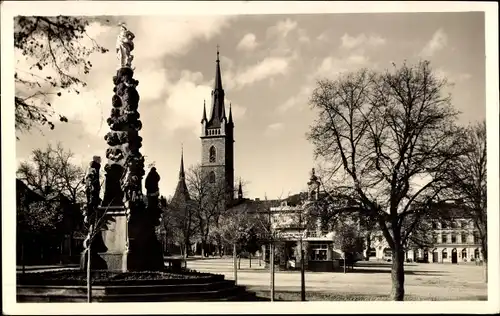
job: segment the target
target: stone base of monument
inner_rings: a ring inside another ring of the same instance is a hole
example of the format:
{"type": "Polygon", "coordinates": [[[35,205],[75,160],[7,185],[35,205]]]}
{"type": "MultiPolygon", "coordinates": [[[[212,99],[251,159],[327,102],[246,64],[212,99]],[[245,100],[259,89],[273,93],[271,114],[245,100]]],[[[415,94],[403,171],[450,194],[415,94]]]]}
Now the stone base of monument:
{"type": "MultiPolygon", "coordinates": [[[[107,214],[104,220],[105,222],[104,228],[95,239],[92,245],[92,249],[91,265],[92,269],[106,270],[115,272],[138,271],[153,271],[162,270],[164,265],[161,246],[156,237],[154,223],[150,223],[150,217],[145,213],[136,215],[129,222],[125,207],[121,206],[112,206],[107,208],[107,214]]],[[[82,253],[81,268],[86,269],[86,252],[82,253]]],[[[100,211],[103,212],[105,208],[100,207],[100,211]]]]}
{"type": "MultiPolygon", "coordinates": [[[[106,271],[93,271],[92,302],[157,302],[180,301],[254,301],[263,299],[256,297],[255,293],[247,291],[244,287],[235,285],[234,281],[224,279],[224,276],[205,273],[189,272],[180,273],[158,272],[139,272],[117,273],[106,271]]],[[[87,298],[85,272],[77,270],[67,271],[37,272],[19,274],[17,280],[17,302],[86,302],[87,298]]]]}

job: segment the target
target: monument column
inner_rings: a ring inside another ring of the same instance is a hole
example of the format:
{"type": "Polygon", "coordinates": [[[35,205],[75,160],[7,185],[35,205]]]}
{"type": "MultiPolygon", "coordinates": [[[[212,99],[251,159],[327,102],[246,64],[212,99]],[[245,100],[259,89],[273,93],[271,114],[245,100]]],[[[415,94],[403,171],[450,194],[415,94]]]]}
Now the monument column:
{"type": "Polygon", "coordinates": [[[103,200],[98,210],[103,216],[101,236],[105,247],[98,252],[99,257],[106,263],[106,269],[112,271],[149,270],[158,270],[164,268],[161,245],[156,238],[155,227],[159,223],[160,211],[158,198],[159,194],[158,185],[160,178],[153,167],[146,180],[147,197],[142,194],[142,179],[145,174],[144,165],[144,158],[140,152],[142,144],[142,139],[139,135],[142,125],[138,111],[139,95],[136,89],[139,82],[133,78],[134,72],[131,66],[133,58],[131,54],[134,48],[133,40],[136,36],[122,24],[116,45],[116,51],[119,62],[119,67],[116,74],[113,78],[114,85],[111,114],[107,120],[110,130],[105,136],[105,140],[109,146],[106,152],[107,162],[104,169],[106,173],[106,181],[103,200]]]}

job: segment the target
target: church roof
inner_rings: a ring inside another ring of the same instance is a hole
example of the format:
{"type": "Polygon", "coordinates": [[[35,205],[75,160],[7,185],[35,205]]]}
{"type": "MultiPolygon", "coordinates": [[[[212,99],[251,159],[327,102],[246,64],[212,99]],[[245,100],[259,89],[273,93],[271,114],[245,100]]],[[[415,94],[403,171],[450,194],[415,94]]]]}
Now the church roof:
{"type": "Polygon", "coordinates": [[[212,92],[212,104],[210,117],[208,121],[207,128],[217,128],[221,127],[222,119],[226,118],[224,100],[225,96],[222,84],[219,55],[219,51],[217,49],[216,70],[215,77],[214,88],[212,92]]]}

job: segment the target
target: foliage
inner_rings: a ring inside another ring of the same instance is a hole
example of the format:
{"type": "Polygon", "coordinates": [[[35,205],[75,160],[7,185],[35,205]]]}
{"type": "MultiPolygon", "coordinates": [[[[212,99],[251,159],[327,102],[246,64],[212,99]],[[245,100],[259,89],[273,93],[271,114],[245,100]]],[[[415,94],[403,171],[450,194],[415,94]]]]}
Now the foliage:
{"type": "Polygon", "coordinates": [[[344,74],[333,80],[325,79],[319,80],[310,100],[311,105],[318,111],[318,117],[311,127],[308,137],[313,144],[315,156],[324,160],[329,195],[343,202],[347,210],[356,212],[366,217],[381,230],[393,253],[393,298],[401,301],[404,297],[404,281],[403,250],[407,240],[426,214],[432,210],[432,205],[445,199],[443,193],[448,187],[446,171],[453,167],[454,161],[464,153],[461,147],[462,131],[455,124],[457,113],[450,104],[450,97],[443,94],[447,80],[436,78],[427,60],[414,65],[404,64],[400,67],[378,73],[364,69],[356,72],[344,74]]]}
{"type": "MultiPolygon", "coordinates": [[[[29,64],[29,69],[16,68],[14,77],[16,86],[15,105],[15,122],[16,130],[23,131],[29,130],[35,125],[47,124],[53,129],[54,125],[51,119],[53,112],[51,108],[50,98],[54,95],[61,96],[64,91],[79,93],[78,86],[83,87],[87,84],[79,77],[80,73],[88,74],[93,64],[87,59],[94,52],[106,53],[108,50],[97,43],[87,35],[86,30],[89,25],[88,19],[84,17],[60,16],[49,17],[37,16],[17,16],[14,20],[14,46],[18,55],[18,63],[23,60],[29,64]],[[83,43],[85,39],[90,41],[90,46],[86,47],[83,43]]],[[[66,122],[67,118],[60,116],[60,121],[66,122]]]]}
{"type": "Polygon", "coordinates": [[[23,198],[21,204],[17,206],[17,223],[21,233],[34,232],[43,232],[54,231],[59,223],[61,222],[63,214],[60,205],[57,201],[39,201],[27,203],[23,198]]]}
{"type": "Polygon", "coordinates": [[[466,216],[472,218],[476,230],[478,231],[482,246],[484,259],[487,260],[487,154],[486,131],[486,122],[484,121],[475,124],[469,125],[466,130],[466,136],[463,141],[462,145],[466,154],[458,158],[453,167],[448,170],[449,181],[451,189],[451,194],[459,203],[466,216]]]}
{"type": "Polygon", "coordinates": [[[334,243],[342,252],[347,253],[357,253],[363,251],[364,244],[363,237],[363,232],[359,228],[358,224],[354,222],[342,221],[336,224],[335,227],[334,243]]]}
{"type": "Polygon", "coordinates": [[[17,177],[26,184],[27,188],[40,196],[41,201],[35,202],[28,200],[27,196],[23,196],[23,192],[17,192],[22,196],[21,200],[18,204],[18,220],[24,224],[23,229],[30,231],[52,227],[61,220],[65,206],[69,210],[76,211],[84,198],[84,185],[82,181],[84,177],[84,170],[71,162],[73,155],[71,151],[66,151],[60,143],[54,149],[50,144],[45,150],[37,149],[34,150],[29,160],[21,162],[17,172],[17,177]],[[64,199],[68,199],[66,204],[62,203],[64,199]]]}

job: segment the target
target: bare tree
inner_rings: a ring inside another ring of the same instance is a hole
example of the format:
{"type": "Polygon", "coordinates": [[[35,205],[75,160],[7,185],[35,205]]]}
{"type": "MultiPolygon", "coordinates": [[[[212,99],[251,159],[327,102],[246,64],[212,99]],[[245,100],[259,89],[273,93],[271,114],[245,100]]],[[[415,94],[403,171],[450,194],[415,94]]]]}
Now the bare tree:
{"type": "MultiPolygon", "coordinates": [[[[45,150],[37,149],[34,150],[29,160],[21,162],[17,171],[17,177],[25,183],[29,189],[33,190],[43,198],[45,204],[61,195],[68,199],[71,204],[76,204],[82,202],[84,198],[84,184],[83,180],[85,171],[79,166],[72,162],[73,154],[70,150],[65,150],[59,142],[54,149],[50,144],[45,150]]],[[[53,214],[50,212],[42,212],[39,214],[53,214]]],[[[53,208],[48,206],[47,210],[53,208]]]]}
{"type": "MultiPolygon", "coordinates": [[[[52,114],[50,99],[52,95],[61,96],[64,91],[78,93],[77,88],[87,84],[78,76],[79,71],[86,75],[90,70],[92,65],[88,58],[94,52],[106,53],[107,49],[99,45],[87,35],[86,30],[90,21],[84,17],[58,16],[53,17],[33,16],[17,16],[14,20],[14,44],[18,62],[24,58],[30,65],[29,69],[16,69],[14,77],[16,86],[15,105],[15,120],[16,130],[23,131],[30,130],[34,125],[47,124],[53,129],[54,125],[51,120],[52,114]],[[83,38],[90,39],[91,47],[85,47],[82,43],[83,38]],[[42,72],[48,69],[52,74],[42,72]]],[[[60,121],[66,122],[67,118],[60,116],[60,121]]]]}
{"type": "Polygon", "coordinates": [[[487,157],[486,134],[486,122],[484,121],[468,126],[466,132],[466,136],[462,145],[467,153],[457,159],[453,167],[448,170],[450,184],[452,193],[461,203],[464,208],[466,216],[472,218],[476,230],[481,244],[481,249],[485,265],[485,280],[487,281],[487,200],[487,157]]]}
{"type": "Polygon", "coordinates": [[[162,206],[163,210],[162,215],[162,223],[171,231],[171,235],[173,242],[179,244],[182,253],[184,257],[188,257],[193,237],[196,235],[196,221],[194,211],[194,204],[192,200],[188,198],[175,198],[175,197],[162,206]]]}
{"type": "Polygon", "coordinates": [[[450,104],[450,96],[443,95],[447,80],[436,78],[427,60],[412,66],[405,64],[398,68],[394,64],[394,70],[377,73],[364,69],[359,71],[342,75],[334,80],[320,79],[310,99],[311,106],[318,111],[318,118],[311,127],[308,137],[315,147],[315,156],[323,159],[328,176],[325,180],[331,187],[328,192],[337,199],[345,201],[346,205],[357,208],[360,215],[366,216],[378,225],[392,251],[392,288],[391,299],[404,301],[404,244],[424,215],[432,209],[431,205],[442,199],[442,191],[449,186],[445,183],[446,173],[456,158],[462,154],[460,146],[460,129],[455,126],[456,112],[450,104]]]}
{"type": "Polygon", "coordinates": [[[220,179],[216,179],[214,183],[210,181],[214,179],[209,179],[209,175],[203,170],[201,166],[197,165],[189,169],[186,179],[187,181],[187,185],[193,204],[193,215],[196,219],[196,223],[202,247],[202,256],[204,256],[208,242],[210,238],[211,229],[218,226],[219,217],[226,210],[227,188],[225,182],[220,179]]]}

